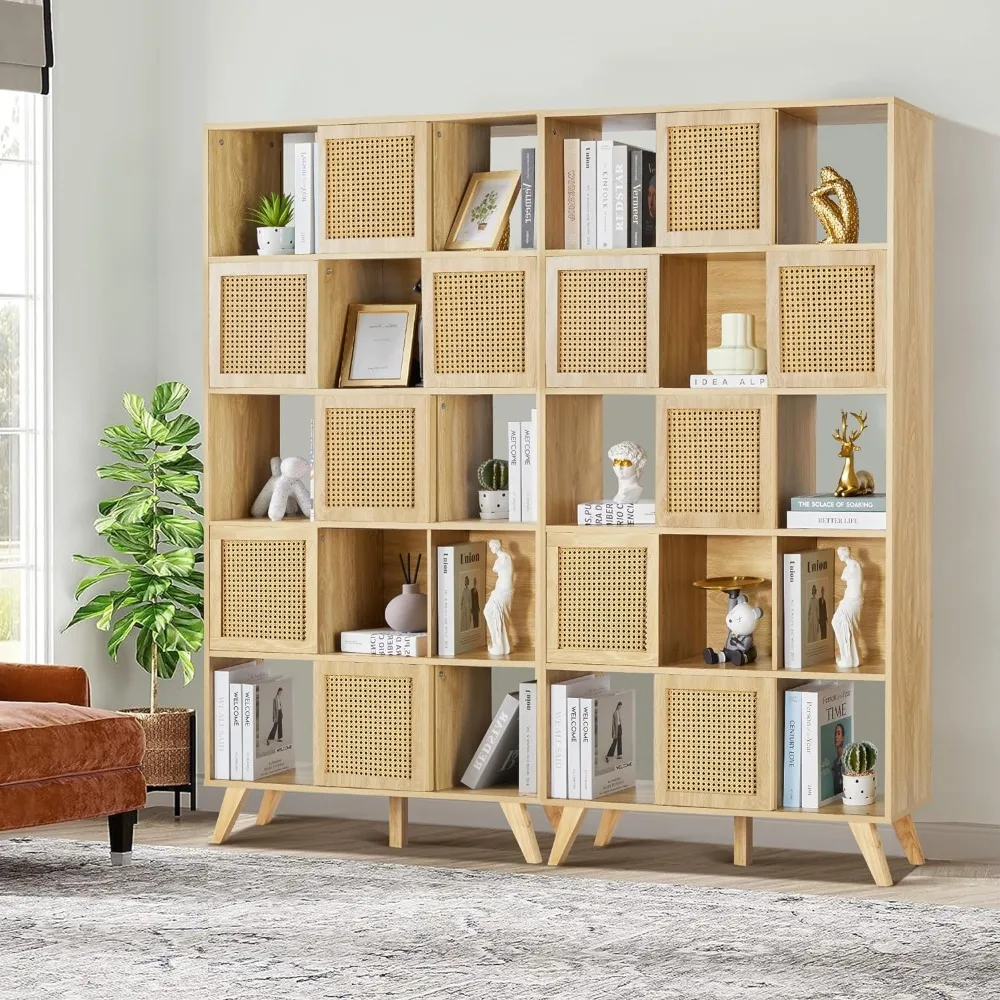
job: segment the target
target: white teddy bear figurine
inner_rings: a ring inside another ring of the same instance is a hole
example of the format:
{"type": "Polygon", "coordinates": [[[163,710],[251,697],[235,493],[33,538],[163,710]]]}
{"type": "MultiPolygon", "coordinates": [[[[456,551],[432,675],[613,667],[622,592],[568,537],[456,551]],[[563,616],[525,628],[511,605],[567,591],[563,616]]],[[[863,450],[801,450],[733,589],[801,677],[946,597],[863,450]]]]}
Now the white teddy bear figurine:
{"type": "Polygon", "coordinates": [[[739,667],[756,661],[756,650],[753,640],[753,634],[763,613],[762,608],[750,606],[747,596],[743,594],[736,596],[730,593],[726,623],[729,631],[724,649],[717,651],[707,646],[704,651],[704,659],[707,664],[714,665],[728,663],[739,667]]]}
{"type": "Polygon", "coordinates": [[[275,456],[271,460],[271,477],[257,496],[251,508],[251,516],[262,517],[266,515],[273,521],[279,521],[287,514],[291,515],[300,511],[308,517],[312,511],[312,504],[308,485],[306,481],[311,469],[311,464],[302,458],[292,457],[281,460],[275,456]]]}

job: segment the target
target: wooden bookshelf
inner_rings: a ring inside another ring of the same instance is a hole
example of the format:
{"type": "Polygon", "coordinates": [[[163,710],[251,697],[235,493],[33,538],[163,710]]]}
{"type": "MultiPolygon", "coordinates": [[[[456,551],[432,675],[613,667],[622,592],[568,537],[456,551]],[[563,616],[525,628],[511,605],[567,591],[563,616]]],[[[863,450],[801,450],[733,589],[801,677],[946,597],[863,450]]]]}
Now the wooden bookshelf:
{"type": "Polygon", "coordinates": [[[609,844],[621,814],[632,811],[732,816],[735,864],[751,863],[753,817],[848,823],[877,884],[891,883],[878,828],[893,825],[912,864],[923,861],[911,815],[930,795],[930,547],[932,290],[932,116],[893,97],[812,102],[509,113],[209,126],[206,131],[206,491],[207,547],[206,774],[213,768],[212,670],[248,658],[288,660],[301,675],[300,696],[313,691],[313,766],[254,782],[205,779],[226,791],[213,842],[224,842],[253,790],[263,792],[257,823],[270,823],[286,791],[386,796],[391,845],[405,847],[408,798],[498,803],[527,862],[542,861],[527,806],[540,805],[557,833],[548,863],[564,863],[588,810],[600,813],[599,847],[609,844]],[[549,798],[548,693],[550,683],[595,670],[649,674],[654,695],[654,783],[592,802],[549,798]],[[855,811],[838,803],[814,811],[781,809],[781,726],[784,690],[801,680],[847,678],[884,687],[885,725],[876,805],[855,811]],[[888,529],[835,534],[784,528],[788,497],[816,487],[816,400],[829,394],[869,394],[885,400],[888,529]],[[657,246],[625,250],[565,250],[563,227],[563,139],[611,137],[620,130],[649,132],[657,150],[657,246]],[[847,675],[828,663],[798,673],[783,668],[780,578],[785,552],[848,543],[866,570],[862,669],[847,675]],[[511,656],[437,656],[435,547],[497,536],[515,558],[511,656]],[[854,245],[818,245],[807,195],[818,175],[817,128],[830,124],[887,126],[885,241],[854,245]],[[489,168],[491,134],[517,135],[536,148],[536,247],[530,250],[444,252],[448,230],[471,173],[489,168]],[[575,524],[577,503],[602,496],[604,396],[652,396],[656,414],[656,525],[588,530],[575,524]],[[425,311],[424,386],[380,391],[336,388],[347,306],[354,302],[419,303],[425,311]],[[457,782],[491,716],[490,670],[532,669],[538,681],[538,795],[525,798],[509,787],[470,792],[457,782]],[[539,523],[481,522],[477,517],[474,468],[492,453],[493,396],[531,395],[539,419],[539,523]],[[320,142],[324,221],[316,255],[258,258],[247,214],[253,200],[281,185],[282,133],[312,131],[320,142]],[[248,510],[279,449],[281,395],[312,397],[316,431],[316,519],[253,520],[248,510]],[[427,569],[429,657],[396,658],[341,654],[339,631],[380,625],[383,605],[397,592],[400,552],[421,552],[427,569]],[[757,661],[749,668],[709,668],[697,656],[707,641],[722,642],[718,596],[693,591],[690,581],[713,572],[744,572],[766,577],[757,661]],[[753,311],[759,342],[768,346],[769,388],[741,393],[690,390],[687,375],[704,371],[706,347],[717,341],[719,312],[753,311]],[[682,727],[705,753],[743,762],[718,785],[690,783],[663,759],[666,726],[682,727]],[[677,690],[739,700],[746,717],[739,735],[694,717],[668,717],[677,690]],[[716,510],[699,477],[682,482],[683,469],[711,461],[749,484],[716,510]],[[783,318],[782,295],[824,318],[822,363],[783,318]],[[610,298],[617,312],[615,344],[595,339],[587,321],[610,298]],[[372,746],[363,750],[337,700],[346,683],[372,746]],[[743,160],[737,179],[711,145],[722,131],[743,160]],[[574,559],[591,584],[576,591],[559,578],[562,559],[574,559]],[[695,152],[671,153],[672,128],[698,129],[695,152]],[[621,551],[634,578],[619,593],[609,586],[621,551]],[[361,460],[382,462],[377,480],[351,474],[361,460]],[[378,453],[387,434],[405,442],[404,457],[378,453]],[[691,194],[703,182],[719,194],[708,207],[691,194]],[[668,498],[679,489],[694,501],[673,510],[668,498]],[[817,280],[783,285],[790,268],[817,280]],[[575,646],[566,646],[561,623],[572,619],[575,646]],[[379,187],[372,163],[397,180],[379,187]],[[740,448],[721,444],[720,420],[740,448]]]}

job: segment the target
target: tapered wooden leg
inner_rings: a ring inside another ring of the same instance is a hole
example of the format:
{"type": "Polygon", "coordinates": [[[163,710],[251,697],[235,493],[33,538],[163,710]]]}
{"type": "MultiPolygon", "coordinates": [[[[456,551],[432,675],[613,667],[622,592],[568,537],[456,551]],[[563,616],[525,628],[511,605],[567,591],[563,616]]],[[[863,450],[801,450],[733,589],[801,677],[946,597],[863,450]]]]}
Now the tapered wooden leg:
{"type": "Polygon", "coordinates": [[[609,845],[622,814],[622,810],[603,810],[594,843],[595,847],[601,848],[609,845]]]}
{"type": "Polygon", "coordinates": [[[853,822],[849,825],[876,884],[881,887],[889,887],[893,885],[893,880],[883,848],[877,826],[871,823],[853,822]]]}
{"type": "Polygon", "coordinates": [[[260,807],[257,814],[256,823],[259,826],[268,825],[273,819],[284,794],[282,791],[276,791],[268,790],[264,792],[260,807]]]}
{"type": "Polygon", "coordinates": [[[567,857],[573,845],[587,810],[583,807],[573,806],[567,806],[562,809],[562,813],[548,861],[549,866],[557,866],[563,863],[567,857]]]}
{"type": "Polygon", "coordinates": [[[752,864],[753,839],[753,821],[751,817],[737,816],[734,819],[734,857],[733,862],[735,866],[748,866],[752,864]]]}
{"type": "Polygon", "coordinates": [[[228,839],[241,812],[250,789],[241,787],[229,787],[226,791],[219,813],[216,825],[210,842],[214,844],[222,844],[228,839]]]}
{"type": "Polygon", "coordinates": [[[520,848],[525,860],[529,864],[542,864],[542,857],[530,816],[526,805],[518,802],[500,802],[501,808],[520,848]]]}
{"type": "Polygon", "coordinates": [[[554,806],[544,806],[544,811],[553,832],[557,830],[562,814],[562,807],[554,806]]]}
{"type": "Polygon", "coordinates": [[[404,797],[389,797],[389,847],[401,849],[407,847],[408,835],[408,799],[404,797]]]}
{"type": "Polygon", "coordinates": [[[894,821],[893,826],[908,861],[914,865],[924,865],[926,860],[911,816],[907,815],[894,821]]]}

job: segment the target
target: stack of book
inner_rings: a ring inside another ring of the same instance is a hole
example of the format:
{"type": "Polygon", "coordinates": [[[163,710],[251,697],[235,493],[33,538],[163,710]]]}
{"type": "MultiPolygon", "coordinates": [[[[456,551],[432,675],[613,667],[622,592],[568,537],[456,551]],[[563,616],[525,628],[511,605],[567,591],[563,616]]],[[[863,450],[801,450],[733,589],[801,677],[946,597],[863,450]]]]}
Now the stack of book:
{"type": "Polygon", "coordinates": [[[792,688],[785,692],[785,719],[783,755],[783,808],[815,809],[841,798],[843,791],[842,752],[853,739],[853,684],[834,681],[818,681],[792,688]]]}
{"type": "Polygon", "coordinates": [[[536,681],[521,683],[517,692],[511,692],[506,695],[460,781],[469,788],[476,789],[517,782],[519,794],[528,795],[537,794],[536,766],[537,738],[536,681]]]}
{"type": "Polygon", "coordinates": [[[635,693],[631,690],[611,690],[610,675],[590,675],[552,684],[550,690],[550,795],[554,798],[573,798],[591,800],[635,786],[635,693]]]}
{"type": "Polygon", "coordinates": [[[385,627],[381,628],[344,631],[340,633],[340,651],[344,653],[413,657],[424,657],[428,655],[426,632],[402,632],[385,627]]]}
{"type": "Polygon", "coordinates": [[[597,502],[587,502],[578,504],[578,524],[596,526],[621,525],[636,525],[655,524],[655,502],[651,500],[631,503],[623,503],[605,500],[597,502]]]}
{"type": "Polygon", "coordinates": [[[593,141],[567,138],[564,142],[564,225],[566,249],[598,249],[655,246],[655,153],[610,140],[593,141]]]}
{"type": "Polygon", "coordinates": [[[538,446],[536,436],[537,410],[532,408],[529,421],[508,421],[507,439],[509,522],[536,522],[538,517],[538,446]]]}
{"type": "Polygon", "coordinates": [[[787,517],[787,527],[791,529],[854,530],[884,530],[886,526],[886,496],[883,492],[865,495],[841,497],[828,493],[792,497],[787,517]]]}
{"type": "Polygon", "coordinates": [[[290,676],[278,675],[268,665],[255,661],[215,670],[213,675],[215,719],[214,774],[215,779],[244,780],[258,780],[296,767],[293,733],[293,680],[290,676]]]}

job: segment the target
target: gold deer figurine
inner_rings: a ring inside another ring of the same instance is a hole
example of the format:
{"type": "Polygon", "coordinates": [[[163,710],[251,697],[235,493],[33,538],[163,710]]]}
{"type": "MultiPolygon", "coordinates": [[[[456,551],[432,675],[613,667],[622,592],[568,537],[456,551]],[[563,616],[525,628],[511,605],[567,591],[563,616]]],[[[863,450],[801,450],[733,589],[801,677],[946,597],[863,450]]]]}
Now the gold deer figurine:
{"type": "Polygon", "coordinates": [[[813,209],[828,234],[822,243],[844,244],[857,243],[859,236],[859,213],[857,201],[852,184],[832,167],[824,166],[820,172],[821,185],[809,193],[813,209]],[[838,200],[833,202],[833,195],[838,200]]]}
{"type": "Polygon", "coordinates": [[[874,478],[870,472],[862,470],[855,472],[854,465],[854,453],[861,449],[855,442],[866,428],[867,413],[851,412],[851,416],[858,422],[858,428],[848,434],[847,427],[847,412],[842,410],[841,431],[833,431],[833,437],[840,445],[839,457],[844,458],[844,467],[834,494],[839,497],[864,495],[873,493],[875,489],[874,478]]]}

